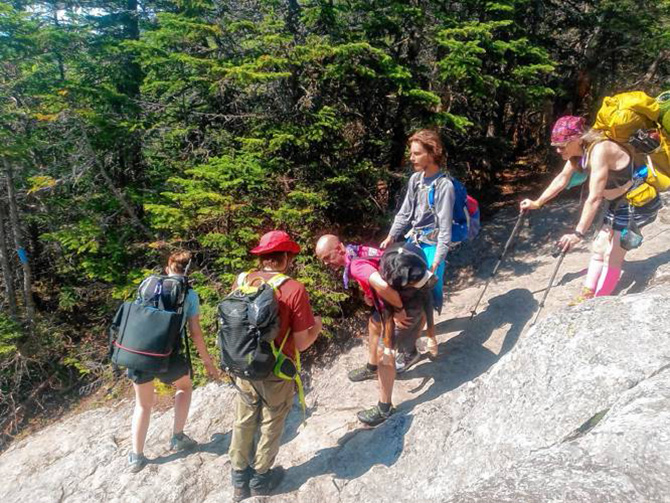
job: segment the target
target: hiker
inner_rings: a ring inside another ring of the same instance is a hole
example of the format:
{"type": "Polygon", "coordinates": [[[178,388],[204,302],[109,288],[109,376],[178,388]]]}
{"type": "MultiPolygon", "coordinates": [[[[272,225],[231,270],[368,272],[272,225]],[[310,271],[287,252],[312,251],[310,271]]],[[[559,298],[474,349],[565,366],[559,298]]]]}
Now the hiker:
{"type": "Polygon", "coordinates": [[[380,400],[376,407],[359,412],[358,417],[361,422],[373,426],[381,423],[392,414],[391,397],[396,371],[404,372],[420,359],[420,355],[416,349],[416,341],[426,320],[429,318],[427,347],[431,356],[437,356],[437,345],[432,318],[432,295],[419,298],[418,291],[404,291],[405,298],[389,285],[382,277],[379,270],[381,257],[380,250],[362,245],[344,245],[336,235],[327,234],[320,237],[316,246],[316,255],[322,263],[336,270],[344,268],[344,285],[348,289],[349,278],[353,279],[359,284],[364,295],[364,300],[372,309],[368,322],[369,344],[367,365],[349,372],[348,377],[353,383],[378,377],[380,385],[380,400]],[[399,342],[398,352],[393,362],[386,358],[383,365],[380,360],[379,338],[382,332],[382,314],[386,306],[391,306],[393,310],[392,317],[398,334],[394,340],[399,342]],[[430,315],[423,316],[423,310],[429,311],[430,315]]]}
{"type": "Polygon", "coordinates": [[[407,141],[410,151],[410,160],[415,172],[410,178],[406,194],[401,207],[394,220],[388,235],[379,246],[383,249],[403,237],[421,247],[427,258],[431,271],[437,279],[433,292],[434,309],[440,313],[443,305],[443,282],[447,255],[452,238],[452,230],[454,206],[456,195],[453,180],[439,168],[445,160],[446,154],[438,133],[434,131],[425,129],[416,132],[407,141]]]}
{"type": "MultiPolygon", "coordinates": [[[[150,420],[151,410],[154,403],[154,378],[158,379],[165,384],[175,386],[175,392],[173,431],[169,444],[171,450],[176,451],[194,448],[198,443],[183,432],[189,411],[192,393],[192,371],[188,357],[179,342],[177,350],[170,355],[166,372],[160,373],[128,369],[127,376],[133,383],[135,394],[135,406],[132,421],[132,451],[129,455],[129,469],[133,474],[139,471],[149,462],[143,453],[150,420]]],[[[216,380],[219,374],[206,348],[200,324],[199,298],[195,290],[188,288],[184,300],[181,330],[182,336],[186,337],[186,327],[210,378],[216,380]]],[[[182,277],[191,259],[190,252],[175,252],[169,257],[165,272],[170,277],[182,277]]]]}
{"type": "MultiPolygon", "coordinates": [[[[250,496],[270,495],[284,477],[284,470],[280,467],[271,468],[278,453],[285,422],[293,403],[295,384],[291,381],[283,379],[271,372],[267,378],[253,380],[236,377],[235,384],[240,392],[236,399],[236,412],[229,452],[232,468],[232,480],[234,488],[234,501],[240,501],[250,496]]],[[[275,290],[279,311],[279,333],[274,342],[287,358],[296,358],[299,368],[299,352],[304,351],[313,344],[322,328],[321,318],[313,315],[308,295],[304,285],[293,279],[286,277],[275,290]]],[[[251,284],[256,280],[271,281],[274,276],[287,274],[292,265],[295,257],[300,251],[300,246],[284,231],[271,231],[262,236],[258,245],[250,251],[259,258],[259,269],[244,275],[244,284],[251,284]]],[[[236,279],[233,290],[238,287],[236,279]]]]}
{"type": "Polygon", "coordinates": [[[604,223],[592,245],[592,253],[581,293],[569,304],[574,305],[594,297],[611,295],[618,283],[627,250],[621,246],[621,234],[632,224],[642,227],[654,221],[661,206],[660,198],[656,196],[649,202],[632,210],[626,199],[626,195],[633,185],[634,160],[630,152],[620,144],[610,140],[598,130],[587,130],[584,119],[576,116],[563,116],[557,120],[552,130],[551,143],[565,162],[563,169],[552,181],[537,200],[525,199],[519,204],[522,211],[537,210],[560,193],[566,187],[585,182],[588,176],[588,194],[581,212],[580,219],[573,231],[562,236],[557,245],[564,251],[568,251],[583,240],[597,213],[603,199],[609,201],[604,223]]]}

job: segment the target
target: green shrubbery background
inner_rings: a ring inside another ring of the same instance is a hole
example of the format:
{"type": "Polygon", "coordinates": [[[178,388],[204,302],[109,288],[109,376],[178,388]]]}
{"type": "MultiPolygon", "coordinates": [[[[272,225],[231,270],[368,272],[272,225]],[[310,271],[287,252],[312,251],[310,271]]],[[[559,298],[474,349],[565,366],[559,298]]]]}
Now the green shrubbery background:
{"type": "MultiPolygon", "coordinates": [[[[247,252],[262,232],[274,228],[288,229],[308,252],[320,231],[335,231],[355,241],[382,237],[408,174],[404,161],[406,136],[415,128],[429,126],[441,129],[449,152],[449,166],[483,201],[495,200],[498,174],[528,152],[544,156],[550,123],[562,113],[592,113],[603,94],[639,87],[651,93],[668,88],[670,33],[667,0],[599,0],[567,2],[552,0],[449,1],[407,0],[185,0],[39,1],[17,0],[0,3],[0,219],[0,252],[7,260],[0,297],[0,413],[5,434],[22,421],[16,410],[34,407],[35,389],[69,389],[83,375],[102,375],[106,325],[119,300],[128,297],[148,270],[157,270],[168,250],[185,247],[195,255],[194,283],[203,303],[203,325],[213,345],[214,307],[237,273],[253,265],[247,252]],[[30,270],[18,261],[17,243],[27,250],[30,270]]],[[[316,308],[331,323],[343,313],[344,297],[337,278],[319,267],[309,252],[301,255],[296,274],[306,283],[316,308]]]]}

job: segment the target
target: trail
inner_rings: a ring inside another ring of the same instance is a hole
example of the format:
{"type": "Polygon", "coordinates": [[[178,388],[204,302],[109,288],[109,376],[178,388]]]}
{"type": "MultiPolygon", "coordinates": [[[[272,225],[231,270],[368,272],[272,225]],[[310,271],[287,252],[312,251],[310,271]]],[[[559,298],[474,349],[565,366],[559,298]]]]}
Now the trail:
{"type": "MultiPolygon", "coordinates": [[[[663,374],[663,362],[670,362],[668,351],[653,352],[654,336],[640,329],[634,346],[642,351],[638,359],[626,364],[617,359],[603,363],[586,350],[599,351],[611,330],[612,352],[627,343],[622,333],[625,321],[608,314],[608,328],[589,314],[598,305],[612,314],[629,308],[628,296],[670,279],[670,209],[662,210],[657,221],[644,230],[644,246],[629,253],[617,298],[593,301],[576,309],[564,309],[568,301],[578,293],[590,253],[585,244],[566,256],[536,328],[528,329],[555,265],[551,244],[573,228],[578,216],[576,202],[562,200],[531,215],[490,286],[473,320],[469,314],[519,214],[512,210],[503,211],[486,224],[479,239],[451,256],[448,302],[437,322],[440,357],[434,362],[424,359],[397,381],[394,396],[397,414],[377,429],[362,429],[355,412],[377,402],[377,382],[350,383],[345,374],[366,361],[366,348],[363,342],[325,368],[314,369],[307,394],[308,416],[304,422],[298,407],[291,412],[277,462],[287,468],[287,478],[272,501],[443,501],[471,491],[472,501],[488,501],[472,495],[479,484],[501,474],[507,466],[521,466],[538,452],[552,452],[568,435],[599,411],[609,409],[634,384],[663,374]],[[616,371],[604,385],[599,373],[579,376],[582,361],[616,371]],[[567,405],[562,402],[565,387],[583,391],[567,405]],[[603,391],[588,401],[593,386],[603,391]],[[557,332],[573,339],[555,342],[557,332]],[[578,348],[567,349],[576,339],[582,340],[578,348]],[[554,398],[542,405],[543,392],[554,398]],[[457,274],[469,270],[470,276],[457,274]]],[[[227,451],[233,417],[234,389],[213,383],[195,391],[187,432],[203,444],[191,453],[170,453],[167,448],[172,421],[172,411],[154,413],[145,450],[151,463],[137,475],[126,473],[132,403],[126,401],[70,417],[18,442],[0,456],[1,498],[4,503],[31,501],[42,503],[111,502],[228,502],[231,497],[227,451]]],[[[645,302],[665,302],[661,294],[645,302]]],[[[591,500],[575,498],[571,501],[602,501],[590,495],[591,500]]]]}

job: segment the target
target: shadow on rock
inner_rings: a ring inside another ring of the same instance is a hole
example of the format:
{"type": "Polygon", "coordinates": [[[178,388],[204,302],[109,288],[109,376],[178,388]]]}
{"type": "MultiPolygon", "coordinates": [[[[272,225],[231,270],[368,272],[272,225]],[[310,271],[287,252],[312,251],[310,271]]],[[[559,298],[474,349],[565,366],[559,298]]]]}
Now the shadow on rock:
{"type": "Polygon", "coordinates": [[[184,458],[197,453],[210,453],[219,456],[226,454],[230,444],[231,432],[227,433],[213,433],[209,442],[202,444],[198,444],[195,448],[172,453],[165,456],[160,456],[153,459],[149,460],[149,464],[164,464],[184,458]]]}
{"type": "Polygon", "coordinates": [[[625,290],[627,294],[643,292],[649,285],[655,274],[657,269],[662,265],[670,262],[670,251],[665,251],[655,256],[639,261],[625,261],[623,268],[623,274],[619,283],[616,291],[620,292],[625,290]]]}
{"type": "MultiPolygon", "coordinates": [[[[495,362],[515,345],[526,324],[530,321],[538,305],[537,301],[528,289],[515,289],[489,300],[487,309],[476,316],[463,330],[460,334],[440,345],[440,355],[434,362],[418,366],[401,376],[400,379],[422,377],[425,381],[415,390],[418,392],[425,388],[425,384],[432,380],[430,387],[412,400],[402,403],[398,409],[405,414],[418,405],[431,400],[477,377],[487,371],[495,362]],[[496,329],[504,329],[509,326],[504,334],[497,334],[503,339],[499,355],[482,346],[493,334],[496,329]]],[[[443,334],[451,330],[445,330],[452,320],[448,320],[435,326],[438,334],[443,334]]]]}
{"type": "Polygon", "coordinates": [[[316,452],[312,458],[303,464],[289,468],[286,474],[286,480],[281,487],[281,493],[294,492],[310,479],[326,474],[332,474],[335,479],[353,480],[363,475],[375,465],[381,464],[390,467],[398,460],[403,449],[404,437],[411,425],[413,418],[405,413],[397,413],[381,425],[373,429],[363,427],[349,432],[344,435],[338,440],[337,445],[316,452]]]}
{"type": "Polygon", "coordinates": [[[402,375],[399,379],[423,377],[423,381],[411,392],[419,394],[415,398],[400,404],[395,415],[375,429],[361,428],[347,433],[339,439],[336,446],[320,450],[309,460],[302,464],[288,469],[285,483],[281,486],[282,494],[297,490],[308,480],[326,474],[332,474],[336,479],[353,480],[363,475],[376,465],[392,466],[399,458],[403,450],[404,438],[414,418],[410,413],[417,405],[430,401],[470,380],[476,378],[487,370],[505,353],[514,346],[526,324],[531,318],[538,303],[527,289],[515,289],[489,300],[488,308],[470,322],[469,317],[447,320],[437,325],[437,334],[460,331],[459,335],[440,345],[441,356],[433,362],[422,364],[402,375]],[[497,328],[505,328],[508,324],[501,350],[498,355],[482,346],[497,328]],[[431,386],[425,386],[431,380],[431,386]]]}
{"type": "Polygon", "coordinates": [[[554,284],[554,287],[566,285],[574,280],[579,278],[585,276],[588,270],[589,269],[584,269],[574,272],[568,272],[563,275],[559,281],[554,284]]]}
{"type": "MultiPolygon", "coordinates": [[[[503,281],[510,277],[530,274],[544,262],[534,257],[539,257],[550,254],[561,235],[565,233],[565,223],[575,219],[574,215],[578,209],[576,201],[564,200],[562,205],[554,205],[537,212],[533,212],[525,219],[520,231],[512,243],[495,278],[496,281],[503,281]],[[519,258],[514,257],[518,254],[519,258]]],[[[506,218],[502,218],[486,223],[477,239],[471,243],[467,243],[454,253],[450,253],[447,274],[450,279],[455,276],[458,269],[468,266],[476,265],[474,277],[483,280],[488,279],[508,240],[518,217],[518,212],[514,211],[506,218]]]]}

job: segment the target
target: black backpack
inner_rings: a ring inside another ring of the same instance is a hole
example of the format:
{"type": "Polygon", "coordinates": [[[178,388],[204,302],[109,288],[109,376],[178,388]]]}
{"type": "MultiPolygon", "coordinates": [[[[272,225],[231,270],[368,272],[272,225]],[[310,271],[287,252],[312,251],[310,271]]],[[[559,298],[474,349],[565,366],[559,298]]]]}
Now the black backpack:
{"type": "Polygon", "coordinates": [[[267,377],[272,372],[276,362],[276,350],[273,343],[279,332],[279,306],[274,292],[288,277],[279,273],[267,281],[257,278],[247,283],[247,272],[238,275],[237,288],[218,304],[218,340],[221,353],[221,368],[232,376],[255,380],[267,377]]]}
{"type": "Polygon", "coordinates": [[[110,328],[110,356],[113,364],[135,370],[157,373],[167,372],[170,356],[178,349],[183,317],[183,306],[189,287],[186,276],[165,276],[153,275],[148,277],[140,284],[135,301],[123,303],[118,309],[110,328]]]}
{"type": "Polygon", "coordinates": [[[428,266],[425,254],[421,248],[411,243],[405,242],[399,242],[393,244],[386,248],[380,261],[379,272],[383,279],[391,286],[398,291],[411,284],[421,282],[426,276],[428,270],[428,266]]]}

